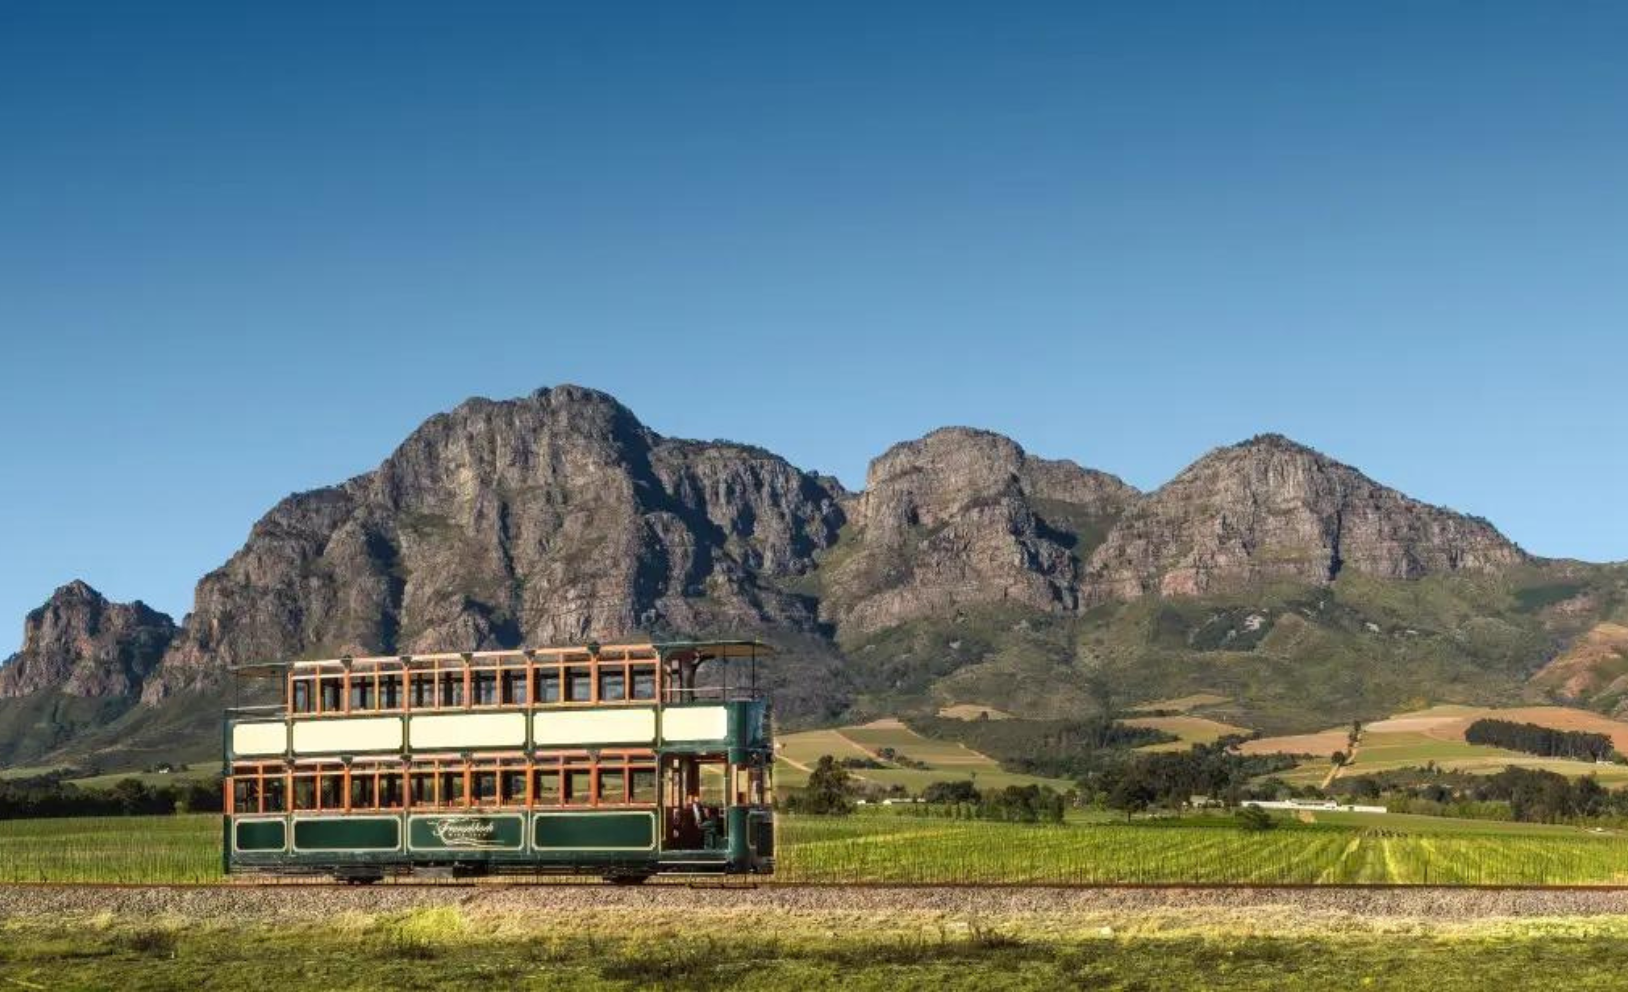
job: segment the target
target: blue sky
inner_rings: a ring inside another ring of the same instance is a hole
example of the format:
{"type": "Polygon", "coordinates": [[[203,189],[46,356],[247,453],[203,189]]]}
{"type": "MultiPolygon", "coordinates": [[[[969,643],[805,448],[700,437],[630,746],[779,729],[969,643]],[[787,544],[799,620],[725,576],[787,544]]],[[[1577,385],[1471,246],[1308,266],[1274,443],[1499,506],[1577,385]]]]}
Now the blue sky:
{"type": "Polygon", "coordinates": [[[1628,59],[1628,6],[1600,3],[899,4],[739,5],[90,4],[0,3],[0,499],[0,648],[19,637],[22,614],[72,577],[181,615],[197,578],[226,559],[275,499],[371,469],[422,419],[471,395],[507,397],[568,380],[613,391],[659,432],[755,442],[858,487],[867,461],[889,444],[953,422],[1003,430],[1043,456],[1069,457],[1153,488],[1210,447],[1273,429],[1317,446],[1416,496],[1487,516],[1534,553],[1628,559],[1622,370],[1628,357],[1628,59]]]}

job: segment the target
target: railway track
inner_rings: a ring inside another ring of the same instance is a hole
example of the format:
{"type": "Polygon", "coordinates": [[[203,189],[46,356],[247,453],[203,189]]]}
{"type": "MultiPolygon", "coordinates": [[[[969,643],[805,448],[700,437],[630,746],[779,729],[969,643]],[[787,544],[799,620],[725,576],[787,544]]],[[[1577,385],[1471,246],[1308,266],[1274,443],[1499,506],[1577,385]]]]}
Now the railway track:
{"type": "Polygon", "coordinates": [[[243,880],[208,882],[141,882],[29,881],[0,882],[0,891],[33,889],[159,891],[382,890],[407,889],[485,891],[567,889],[640,892],[681,890],[696,891],[780,892],[856,890],[912,892],[954,891],[1113,892],[1288,892],[1439,893],[1471,892],[1628,893],[1628,884],[1429,884],[1403,883],[1039,883],[933,882],[731,882],[676,880],[655,881],[637,888],[615,886],[598,880],[530,879],[507,878],[500,880],[385,880],[364,887],[333,879],[243,880]]]}

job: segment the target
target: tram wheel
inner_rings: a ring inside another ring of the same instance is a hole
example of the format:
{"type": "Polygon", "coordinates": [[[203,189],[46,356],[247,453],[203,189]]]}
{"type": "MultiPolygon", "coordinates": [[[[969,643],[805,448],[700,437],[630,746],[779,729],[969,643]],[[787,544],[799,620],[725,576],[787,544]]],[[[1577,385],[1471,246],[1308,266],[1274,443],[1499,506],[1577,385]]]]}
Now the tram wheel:
{"type": "Polygon", "coordinates": [[[615,874],[604,877],[612,884],[624,886],[639,885],[644,883],[651,877],[647,874],[615,874]]]}

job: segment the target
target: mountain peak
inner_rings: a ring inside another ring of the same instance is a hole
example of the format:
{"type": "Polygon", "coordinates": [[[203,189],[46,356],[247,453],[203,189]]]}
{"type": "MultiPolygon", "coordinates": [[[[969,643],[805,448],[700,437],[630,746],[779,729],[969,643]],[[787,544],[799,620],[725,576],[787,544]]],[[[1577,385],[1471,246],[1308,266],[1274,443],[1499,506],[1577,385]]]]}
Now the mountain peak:
{"type": "Polygon", "coordinates": [[[25,620],[23,649],[0,667],[0,698],[24,695],[45,689],[58,689],[70,695],[96,697],[133,695],[160,658],[177,630],[171,618],[140,603],[111,603],[85,581],[76,579],[56,589],[44,605],[30,612],[25,620]]]}
{"type": "Polygon", "coordinates": [[[1414,500],[1367,477],[1358,470],[1279,434],[1265,434],[1209,452],[1131,510],[1091,559],[1089,573],[1095,598],[1131,598],[1145,594],[1194,595],[1225,587],[1269,581],[1330,582],[1345,570],[1381,578],[1407,579],[1459,571],[1491,571],[1525,560],[1526,554],[1485,521],[1414,500]]]}
{"type": "Polygon", "coordinates": [[[1251,451],[1282,452],[1307,455],[1323,459],[1329,458],[1318,450],[1280,433],[1269,432],[1258,434],[1232,445],[1226,450],[1251,451]]]}
{"type": "Polygon", "coordinates": [[[967,604],[1004,604],[1048,611],[1070,611],[1078,606],[1080,562],[1138,493],[1117,478],[1070,462],[1035,458],[1009,437],[990,431],[956,426],[937,429],[918,439],[895,444],[870,463],[865,491],[855,500],[851,521],[853,550],[824,571],[822,613],[846,633],[875,631],[907,620],[953,611],[967,604]]]}
{"type": "Polygon", "coordinates": [[[81,601],[100,602],[106,602],[105,596],[81,579],[76,578],[57,588],[48,599],[46,606],[53,604],[81,601]]]}

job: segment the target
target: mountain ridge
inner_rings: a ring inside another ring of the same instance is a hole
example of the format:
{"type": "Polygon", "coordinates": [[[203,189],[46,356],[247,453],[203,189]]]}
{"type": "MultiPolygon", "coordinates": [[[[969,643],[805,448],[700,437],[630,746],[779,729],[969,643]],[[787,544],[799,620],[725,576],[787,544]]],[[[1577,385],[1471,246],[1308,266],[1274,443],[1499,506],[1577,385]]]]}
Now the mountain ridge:
{"type": "MultiPolygon", "coordinates": [[[[933,702],[1008,702],[960,697],[1010,690],[1024,706],[1065,710],[1095,705],[1106,679],[1120,698],[1203,680],[1221,649],[1290,681],[1315,649],[1350,659],[1378,703],[1423,686],[1393,668],[1408,651],[1373,640],[1369,628],[1424,629],[1440,679],[1506,697],[1588,626],[1618,612],[1624,597],[1612,567],[1534,559],[1486,521],[1415,500],[1314,449],[1275,433],[1212,449],[1160,487],[1145,494],[1105,471],[1029,454],[1016,440],[974,427],[947,427],[891,446],[873,460],[859,492],[751,444],[664,438],[606,392],[562,384],[510,400],[471,399],[420,424],[372,471],[282,499],[253,525],[241,549],[199,581],[193,609],[136,678],[112,679],[109,698],[140,697],[92,736],[105,750],[126,726],[179,734],[177,710],[215,705],[226,665],[272,657],[476,649],[631,635],[754,633],[795,644],[776,689],[783,716],[794,721],[933,702]],[[1571,583],[1574,616],[1552,603],[1527,611],[1521,595],[1571,583]]],[[[28,681],[27,699],[60,694],[63,678],[28,681]]],[[[1348,687],[1317,697],[1346,707],[1367,697],[1348,687]]]]}

